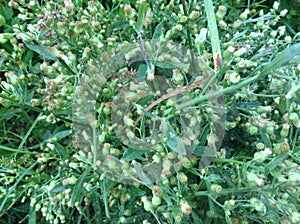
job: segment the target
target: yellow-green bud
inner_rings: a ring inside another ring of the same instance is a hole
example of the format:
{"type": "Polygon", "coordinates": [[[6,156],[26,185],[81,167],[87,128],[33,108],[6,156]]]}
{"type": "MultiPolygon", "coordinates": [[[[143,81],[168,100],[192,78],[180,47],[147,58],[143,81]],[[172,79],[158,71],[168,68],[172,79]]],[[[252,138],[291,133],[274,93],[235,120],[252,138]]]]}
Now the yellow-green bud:
{"type": "Polygon", "coordinates": [[[217,21],[221,21],[224,17],[226,14],[226,10],[227,10],[225,6],[222,5],[218,7],[218,11],[216,13],[216,17],[217,21]]]}
{"type": "Polygon", "coordinates": [[[266,208],[264,204],[258,199],[253,197],[253,198],[250,199],[250,203],[254,208],[256,211],[261,212],[265,212],[266,210],[266,208]]]}
{"type": "Polygon", "coordinates": [[[297,127],[295,128],[300,128],[300,121],[299,117],[297,113],[293,112],[294,113],[290,113],[289,116],[289,120],[292,121],[293,125],[297,127]]]}
{"type": "Polygon", "coordinates": [[[230,73],[229,76],[229,82],[233,84],[235,84],[239,82],[240,80],[240,75],[238,73],[234,72],[235,73],[230,73]]]}
{"type": "Polygon", "coordinates": [[[0,15],[0,27],[6,24],[6,21],[4,16],[0,15]]]}
{"type": "Polygon", "coordinates": [[[222,190],[222,186],[221,186],[217,184],[212,184],[210,188],[211,191],[217,192],[221,192],[222,190]]]}
{"type": "Polygon", "coordinates": [[[290,125],[288,124],[283,124],[282,131],[281,129],[280,135],[285,138],[288,136],[289,132],[290,125]]]}
{"type": "Polygon", "coordinates": [[[154,195],[152,198],[152,205],[155,207],[159,206],[161,203],[161,198],[158,196],[154,195]]]}

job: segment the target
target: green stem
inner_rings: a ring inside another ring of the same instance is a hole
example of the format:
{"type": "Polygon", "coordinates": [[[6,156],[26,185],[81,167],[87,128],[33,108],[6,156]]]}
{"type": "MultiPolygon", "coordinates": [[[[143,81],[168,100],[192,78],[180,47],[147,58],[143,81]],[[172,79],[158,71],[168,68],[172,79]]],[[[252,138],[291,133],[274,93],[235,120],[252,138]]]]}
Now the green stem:
{"type": "Polygon", "coordinates": [[[19,146],[18,149],[19,150],[21,150],[28,138],[34,128],[38,122],[39,120],[38,118],[43,114],[41,113],[40,113],[35,120],[27,132],[25,136],[22,140],[22,141],[19,146]]]}
{"type": "Polygon", "coordinates": [[[9,189],[6,194],[6,195],[2,200],[2,202],[0,206],[0,212],[2,212],[7,201],[12,192],[14,191],[17,186],[22,180],[25,176],[26,175],[30,174],[30,172],[29,171],[34,168],[35,165],[36,167],[37,162],[36,162],[33,164],[25,170],[15,182],[9,189]]]}
{"type": "Polygon", "coordinates": [[[106,185],[106,178],[104,178],[102,182],[102,193],[105,210],[105,213],[107,218],[110,219],[110,214],[109,209],[107,196],[106,185]]]}
{"type": "MultiPolygon", "coordinates": [[[[189,47],[191,51],[192,51],[193,48],[190,35],[189,23],[188,22],[186,29],[187,27],[187,38],[189,47]]],[[[185,2],[186,1],[182,0],[181,1],[183,8],[184,14],[187,18],[189,16],[186,8],[185,2]]],[[[192,66],[193,68],[195,64],[195,61],[193,53],[194,52],[191,52],[192,66]]]]}
{"type": "Polygon", "coordinates": [[[223,91],[222,89],[215,92],[212,92],[207,94],[193,99],[189,101],[178,106],[177,109],[180,110],[187,107],[194,105],[213,98],[216,98],[228,93],[231,93],[251,83],[256,81],[263,76],[259,75],[259,74],[252,77],[248,78],[237,84],[226,88],[223,91]]]}
{"type": "Polygon", "coordinates": [[[234,163],[242,165],[244,164],[244,162],[235,160],[233,159],[229,159],[217,158],[213,160],[215,161],[213,162],[222,163],[234,163]]]}
{"type": "Polygon", "coordinates": [[[252,188],[232,188],[230,189],[225,189],[219,192],[203,191],[195,192],[194,196],[200,196],[217,195],[227,195],[233,193],[239,193],[248,192],[257,191],[256,189],[252,188]]]}

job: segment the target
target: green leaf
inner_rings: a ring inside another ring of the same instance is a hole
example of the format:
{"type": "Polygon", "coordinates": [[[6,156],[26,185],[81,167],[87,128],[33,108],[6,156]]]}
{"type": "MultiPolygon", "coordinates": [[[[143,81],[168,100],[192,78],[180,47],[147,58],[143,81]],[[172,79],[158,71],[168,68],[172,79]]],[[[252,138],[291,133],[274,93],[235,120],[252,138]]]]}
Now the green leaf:
{"type": "Polygon", "coordinates": [[[133,164],[137,175],[144,185],[151,185],[152,183],[152,182],[144,171],[140,163],[136,162],[134,163],[133,164]]]}
{"type": "Polygon", "coordinates": [[[53,54],[52,53],[50,50],[43,46],[39,44],[33,44],[29,42],[25,41],[23,41],[26,46],[26,47],[42,56],[47,59],[56,61],[57,60],[55,55],[53,54]]]}
{"type": "Polygon", "coordinates": [[[265,167],[265,175],[267,175],[279,165],[283,163],[282,162],[288,157],[288,155],[284,155],[282,156],[278,156],[272,159],[265,167]]]}
{"type": "Polygon", "coordinates": [[[164,112],[164,116],[166,116],[172,112],[174,108],[171,107],[171,108],[166,109],[164,112]]]}
{"type": "Polygon", "coordinates": [[[263,203],[266,207],[267,209],[267,213],[266,211],[268,218],[269,216],[269,220],[271,220],[271,223],[280,223],[280,218],[276,209],[275,209],[276,207],[271,206],[272,202],[273,201],[268,200],[268,197],[270,196],[267,196],[263,194],[262,193],[263,197],[261,197],[261,199],[263,203]]]}
{"type": "Polygon", "coordinates": [[[121,20],[123,21],[118,21],[114,23],[113,24],[113,25],[109,27],[108,32],[108,33],[112,33],[113,31],[124,30],[130,27],[131,26],[129,22],[130,21],[121,20]]]}
{"type": "Polygon", "coordinates": [[[194,154],[200,156],[201,158],[204,157],[216,157],[216,151],[213,150],[213,149],[203,145],[200,145],[196,147],[193,153],[194,154]]]}
{"type": "Polygon", "coordinates": [[[200,145],[204,146],[207,140],[207,136],[210,130],[210,126],[208,122],[203,128],[203,130],[199,139],[199,141],[200,145]]]}
{"type": "Polygon", "coordinates": [[[97,192],[93,192],[93,196],[91,198],[91,204],[93,208],[93,209],[95,212],[95,222],[98,223],[103,223],[103,218],[101,205],[100,203],[101,199],[101,195],[97,192]]]}
{"type": "Polygon", "coordinates": [[[162,31],[162,24],[160,23],[156,26],[152,39],[152,40],[156,41],[154,40],[159,40],[163,34],[162,31]]]}
{"type": "Polygon", "coordinates": [[[213,55],[214,55],[218,52],[221,53],[221,50],[219,36],[214,9],[213,2],[212,0],[204,0],[204,4],[206,15],[207,20],[208,24],[208,28],[210,32],[210,36],[212,48],[213,55]]]}
{"type": "Polygon", "coordinates": [[[67,188],[61,184],[60,184],[56,186],[51,190],[51,192],[56,193],[58,193],[63,191],[67,188]]]}
{"type": "Polygon", "coordinates": [[[13,15],[13,9],[9,7],[5,6],[3,7],[0,3],[0,12],[5,18],[7,20],[11,19],[13,15]]]}
{"type": "Polygon", "coordinates": [[[0,59],[0,68],[1,68],[4,61],[4,54],[3,54],[0,59]]]}
{"type": "Polygon", "coordinates": [[[23,172],[19,174],[21,175],[19,177],[9,189],[6,194],[4,198],[2,199],[0,207],[0,211],[3,211],[4,207],[6,203],[9,198],[9,197],[16,188],[18,185],[22,180],[25,176],[26,175],[30,174],[30,171],[36,166],[38,162],[36,162],[34,163],[23,172]]]}
{"type": "Polygon", "coordinates": [[[54,134],[52,137],[55,138],[61,139],[66,137],[70,135],[72,131],[70,130],[72,129],[67,129],[69,130],[65,130],[54,134]]]}
{"type": "Polygon", "coordinates": [[[238,108],[247,109],[256,108],[254,107],[261,106],[261,103],[259,102],[238,102],[237,105],[238,108]]]}
{"type": "Polygon", "coordinates": [[[154,61],[152,62],[155,67],[158,67],[167,69],[171,69],[181,67],[179,64],[167,62],[154,61]]]}
{"type": "Polygon", "coordinates": [[[14,51],[13,49],[13,45],[9,42],[7,42],[3,44],[0,44],[0,48],[6,49],[4,50],[10,54],[14,51]]]}
{"type": "Polygon", "coordinates": [[[36,211],[34,206],[32,207],[31,207],[28,220],[28,224],[35,224],[36,222],[36,211]]]}
{"type": "Polygon", "coordinates": [[[56,150],[62,158],[68,158],[70,155],[70,151],[66,149],[67,148],[63,146],[57,142],[53,143],[55,144],[55,148],[56,150]]]}
{"type": "Polygon", "coordinates": [[[36,63],[33,67],[30,63],[28,66],[30,72],[36,74],[41,72],[40,67],[41,63],[36,63]]]}
{"type": "Polygon", "coordinates": [[[285,98],[281,97],[279,101],[279,110],[281,114],[284,114],[286,110],[287,106],[287,104],[285,98]]]}
{"type": "Polygon", "coordinates": [[[192,223],[203,224],[203,222],[202,221],[195,211],[193,211],[192,214],[191,213],[194,222],[192,223]]]}
{"type": "Polygon", "coordinates": [[[263,142],[267,147],[272,147],[272,144],[270,140],[269,135],[266,133],[261,132],[260,134],[263,142]]]}
{"type": "Polygon", "coordinates": [[[73,188],[71,199],[72,204],[75,204],[78,200],[80,203],[84,195],[84,189],[83,184],[88,181],[86,180],[88,179],[87,176],[90,172],[90,168],[88,168],[78,179],[77,183],[76,184],[73,188]]]}
{"type": "Polygon", "coordinates": [[[137,159],[144,160],[143,154],[147,153],[149,151],[147,150],[141,150],[130,148],[128,148],[128,150],[127,148],[123,154],[123,160],[126,161],[136,160],[137,159]]]}
{"type": "Polygon", "coordinates": [[[144,3],[140,4],[138,13],[138,17],[136,29],[137,33],[140,34],[142,30],[143,25],[147,11],[149,7],[148,3],[146,2],[142,2],[144,3]]]}
{"type": "Polygon", "coordinates": [[[214,174],[212,174],[208,176],[206,178],[205,176],[205,181],[209,182],[210,183],[223,183],[224,181],[220,175],[214,174]]]}
{"type": "Polygon", "coordinates": [[[270,62],[265,65],[261,70],[260,76],[264,76],[270,74],[270,72],[275,70],[276,69],[280,68],[289,64],[295,63],[300,61],[300,53],[299,55],[300,49],[300,43],[297,43],[285,49],[281,52],[270,62]]]}
{"type": "Polygon", "coordinates": [[[59,57],[57,58],[58,60],[62,65],[64,67],[72,74],[75,75],[76,73],[68,66],[64,60],[59,57]]]}
{"type": "Polygon", "coordinates": [[[24,58],[24,62],[25,64],[29,64],[29,63],[32,59],[33,55],[33,51],[29,50],[31,51],[27,51],[24,58]]]}
{"type": "Polygon", "coordinates": [[[146,64],[140,64],[138,68],[137,74],[136,77],[137,80],[144,80],[146,78],[147,66],[146,64]]]}
{"type": "Polygon", "coordinates": [[[141,189],[136,187],[133,185],[129,185],[129,192],[134,196],[138,197],[142,196],[146,194],[146,192],[142,190],[141,189]]]}
{"type": "Polygon", "coordinates": [[[180,138],[172,127],[169,122],[165,122],[165,130],[164,135],[166,139],[165,141],[168,147],[173,151],[181,154],[185,154],[186,152],[185,147],[183,143],[180,138]]]}

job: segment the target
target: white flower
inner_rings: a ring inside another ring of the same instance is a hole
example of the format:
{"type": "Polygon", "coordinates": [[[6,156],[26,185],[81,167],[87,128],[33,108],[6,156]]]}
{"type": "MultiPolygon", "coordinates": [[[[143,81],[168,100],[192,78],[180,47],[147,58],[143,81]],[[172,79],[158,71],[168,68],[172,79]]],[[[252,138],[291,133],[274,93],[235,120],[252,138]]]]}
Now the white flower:
{"type": "Polygon", "coordinates": [[[287,11],[289,10],[285,9],[280,12],[280,16],[283,17],[289,12],[287,11]]]}
{"type": "Polygon", "coordinates": [[[273,5],[273,9],[278,10],[280,4],[276,1],[275,1],[273,5]]]}
{"type": "Polygon", "coordinates": [[[284,39],[286,43],[291,43],[292,41],[292,40],[291,36],[286,36],[284,39]]]}
{"type": "Polygon", "coordinates": [[[207,31],[207,29],[205,28],[201,28],[200,30],[200,34],[196,34],[195,42],[197,45],[200,44],[204,43],[206,39],[207,31]]]}

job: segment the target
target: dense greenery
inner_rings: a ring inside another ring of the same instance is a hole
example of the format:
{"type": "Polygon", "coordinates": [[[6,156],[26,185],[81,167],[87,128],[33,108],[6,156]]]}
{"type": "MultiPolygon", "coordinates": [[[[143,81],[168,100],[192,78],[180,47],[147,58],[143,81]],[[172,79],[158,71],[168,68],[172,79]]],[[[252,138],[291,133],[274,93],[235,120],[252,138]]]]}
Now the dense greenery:
{"type": "Polygon", "coordinates": [[[238,0],[172,1],[84,1],[80,0],[54,1],[0,0],[0,210],[0,223],[214,223],[300,223],[300,54],[299,1],[244,1],[238,0]],[[183,91],[159,101],[165,96],[179,89],[183,91]],[[157,85],[166,88],[161,91],[154,91],[157,85]],[[166,130],[164,135],[160,133],[163,122],[166,130]],[[194,82],[202,82],[197,88],[192,87],[194,82]],[[180,67],[183,61],[192,67],[180,67]],[[145,109],[154,102],[158,102],[149,110],[145,109]],[[183,141],[186,148],[178,147],[183,141]],[[155,60],[148,60],[157,53],[155,60]],[[153,50],[160,45],[162,50],[153,50]]]}

